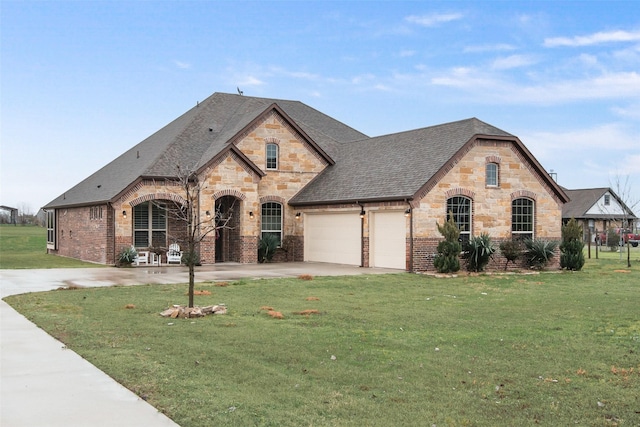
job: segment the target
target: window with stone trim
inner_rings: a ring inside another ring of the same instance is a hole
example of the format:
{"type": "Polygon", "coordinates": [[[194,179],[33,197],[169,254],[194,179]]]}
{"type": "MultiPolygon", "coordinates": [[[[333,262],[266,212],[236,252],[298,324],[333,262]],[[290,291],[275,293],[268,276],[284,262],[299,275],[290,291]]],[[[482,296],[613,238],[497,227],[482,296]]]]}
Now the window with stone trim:
{"type": "Polygon", "coordinates": [[[491,187],[499,187],[499,165],[496,163],[487,163],[485,168],[486,186],[491,187]]]}
{"type": "Polygon", "coordinates": [[[278,170],[278,154],[279,148],[277,144],[271,143],[266,144],[266,170],[278,170]]]}
{"type": "Polygon", "coordinates": [[[137,248],[160,247],[167,247],[167,208],[165,204],[154,202],[145,202],[133,207],[134,246],[137,248]]]}
{"type": "Polygon", "coordinates": [[[534,212],[535,204],[533,200],[526,198],[517,198],[512,201],[512,239],[533,239],[534,235],[534,212]]]}
{"type": "Polygon", "coordinates": [[[460,231],[460,237],[464,243],[465,242],[469,241],[472,230],[472,201],[470,198],[462,196],[455,196],[447,199],[447,203],[445,220],[448,220],[450,214],[453,214],[453,218],[460,231]]]}
{"type": "Polygon", "coordinates": [[[273,235],[277,237],[279,242],[282,242],[282,204],[275,202],[267,202],[262,204],[261,213],[261,238],[267,234],[273,235]]]}

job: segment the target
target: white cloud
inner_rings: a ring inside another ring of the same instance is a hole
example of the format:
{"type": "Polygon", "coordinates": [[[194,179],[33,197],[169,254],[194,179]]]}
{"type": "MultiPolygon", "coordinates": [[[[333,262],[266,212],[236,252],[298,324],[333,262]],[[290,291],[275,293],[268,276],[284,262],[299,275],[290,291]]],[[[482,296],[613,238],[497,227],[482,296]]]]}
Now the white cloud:
{"type": "Polygon", "coordinates": [[[596,159],[601,158],[607,153],[616,152],[616,156],[629,150],[638,148],[638,143],[633,132],[626,127],[616,123],[610,123],[588,128],[571,130],[560,132],[534,132],[520,135],[523,142],[541,158],[550,159],[564,158],[574,152],[588,153],[596,159]]]}
{"type": "Polygon", "coordinates": [[[492,65],[492,68],[497,69],[509,69],[522,67],[534,64],[538,61],[535,58],[529,55],[511,55],[506,57],[502,57],[495,60],[492,65]]]}
{"type": "Polygon", "coordinates": [[[640,74],[636,72],[603,73],[598,76],[580,79],[569,79],[550,81],[545,83],[535,84],[520,83],[507,81],[504,77],[492,74],[480,69],[465,67],[458,67],[444,72],[429,79],[433,85],[453,87],[467,90],[470,94],[475,94],[485,102],[492,100],[496,102],[522,104],[553,104],[586,100],[617,99],[636,98],[640,97],[640,74]],[[488,98],[483,95],[492,94],[488,98]]]}
{"type": "Polygon", "coordinates": [[[598,65],[598,60],[596,56],[595,55],[587,54],[582,54],[579,56],[579,60],[583,65],[591,67],[598,65]]]}
{"type": "Polygon", "coordinates": [[[468,46],[463,49],[463,53],[483,53],[488,52],[507,51],[511,51],[516,49],[516,47],[512,45],[506,44],[490,44],[486,45],[468,46]]]}
{"type": "Polygon", "coordinates": [[[622,107],[616,106],[611,108],[611,111],[617,115],[624,118],[628,118],[640,121],[640,104],[633,104],[626,107],[622,107]]]}
{"type": "Polygon", "coordinates": [[[241,86],[259,86],[264,84],[264,82],[256,77],[252,76],[242,76],[239,82],[240,87],[241,86]]]}
{"type": "Polygon", "coordinates": [[[433,27],[439,24],[453,21],[457,20],[462,19],[463,15],[460,13],[433,13],[435,14],[421,15],[422,16],[412,15],[405,18],[406,21],[411,23],[426,27],[433,27]]]}
{"type": "Polygon", "coordinates": [[[352,78],[351,79],[351,83],[357,85],[373,82],[375,79],[375,75],[368,73],[370,74],[364,74],[356,76],[352,78]]]}
{"type": "Polygon", "coordinates": [[[191,68],[191,64],[189,63],[177,60],[175,60],[174,63],[178,68],[183,69],[189,69],[191,68]]]}
{"type": "Polygon", "coordinates": [[[594,45],[603,43],[622,42],[629,42],[640,41],[640,31],[632,31],[632,32],[620,30],[615,30],[617,31],[599,32],[585,36],[563,37],[547,38],[544,42],[544,46],[549,47],[557,47],[561,46],[574,47],[594,45]]]}
{"type": "Polygon", "coordinates": [[[417,51],[413,50],[401,50],[398,54],[399,57],[411,57],[415,55],[417,51]]]}
{"type": "MultiPolygon", "coordinates": [[[[640,154],[635,132],[631,127],[616,123],[610,123],[582,129],[575,129],[557,132],[549,131],[542,132],[534,131],[530,133],[522,132],[518,136],[539,161],[547,168],[553,168],[558,174],[558,180],[560,184],[568,188],[591,188],[612,186],[612,177],[627,178],[634,182],[640,182],[640,170],[637,166],[640,161],[640,154]]],[[[640,190],[635,186],[633,197],[640,197],[640,190]]]]}

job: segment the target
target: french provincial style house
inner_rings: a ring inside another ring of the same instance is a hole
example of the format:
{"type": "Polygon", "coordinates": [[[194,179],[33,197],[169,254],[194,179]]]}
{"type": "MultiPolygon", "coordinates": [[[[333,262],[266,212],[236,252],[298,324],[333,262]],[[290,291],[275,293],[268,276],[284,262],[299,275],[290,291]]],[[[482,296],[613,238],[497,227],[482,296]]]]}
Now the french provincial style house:
{"type": "Polygon", "coordinates": [[[166,247],[185,238],[185,225],[166,215],[166,206],[183,205],[185,196],[175,181],[177,166],[194,169],[203,185],[198,198],[197,215],[203,220],[221,208],[230,212],[230,226],[209,235],[200,244],[199,251],[202,264],[224,262],[257,263],[259,241],[264,234],[277,235],[281,248],[277,256],[279,261],[316,261],[420,271],[432,270],[437,243],[442,239],[435,223],[443,223],[451,211],[464,239],[487,232],[495,242],[516,237],[560,239],[562,208],[568,197],[517,137],[475,118],[372,138],[298,101],[270,99],[220,93],[214,94],[43,207],[48,213],[48,252],[103,264],[114,264],[118,252],[124,247],[166,247]]]}

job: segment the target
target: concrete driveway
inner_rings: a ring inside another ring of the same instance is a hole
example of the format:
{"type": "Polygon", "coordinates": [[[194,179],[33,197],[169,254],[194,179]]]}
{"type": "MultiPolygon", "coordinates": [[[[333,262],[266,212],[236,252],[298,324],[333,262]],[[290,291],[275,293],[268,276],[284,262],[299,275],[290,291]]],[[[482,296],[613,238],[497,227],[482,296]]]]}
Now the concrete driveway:
{"type": "MultiPolygon", "coordinates": [[[[59,427],[104,426],[166,427],[178,425],[146,402],[102,372],[29,321],[4,302],[0,300],[0,425],[10,427],[44,426],[59,427]]],[[[10,295],[51,290],[72,285],[87,287],[122,285],[182,283],[189,281],[187,267],[166,267],[104,268],[28,270],[0,270],[0,294],[2,298],[10,295]]],[[[230,281],[245,278],[262,278],[295,277],[305,273],[314,276],[329,276],[392,273],[399,273],[399,270],[368,268],[318,263],[294,263],[246,265],[226,263],[196,268],[196,281],[230,281]]]]}

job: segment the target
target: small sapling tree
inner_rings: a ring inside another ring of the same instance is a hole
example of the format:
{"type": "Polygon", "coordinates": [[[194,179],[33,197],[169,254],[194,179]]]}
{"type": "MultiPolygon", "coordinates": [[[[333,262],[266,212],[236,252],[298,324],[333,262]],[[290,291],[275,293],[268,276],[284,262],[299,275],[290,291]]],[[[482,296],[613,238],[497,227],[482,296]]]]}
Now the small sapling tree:
{"type": "Polygon", "coordinates": [[[176,175],[174,179],[177,183],[183,200],[182,204],[167,208],[167,213],[173,220],[185,226],[187,234],[178,236],[174,239],[178,241],[184,246],[182,261],[189,269],[188,302],[189,308],[194,306],[195,267],[200,264],[199,245],[208,235],[222,228],[230,228],[231,221],[233,216],[235,202],[226,208],[226,212],[222,211],[222,205],[217,205],[213,215],[209,215],[202,218],[198,209],[200,205],[200,195],[206,184],[200,180],[196,170],[178,166],[176,168],[176,175]]]}

